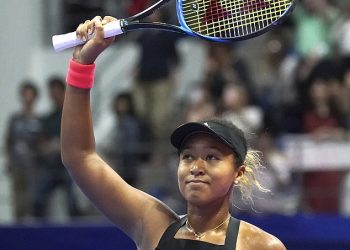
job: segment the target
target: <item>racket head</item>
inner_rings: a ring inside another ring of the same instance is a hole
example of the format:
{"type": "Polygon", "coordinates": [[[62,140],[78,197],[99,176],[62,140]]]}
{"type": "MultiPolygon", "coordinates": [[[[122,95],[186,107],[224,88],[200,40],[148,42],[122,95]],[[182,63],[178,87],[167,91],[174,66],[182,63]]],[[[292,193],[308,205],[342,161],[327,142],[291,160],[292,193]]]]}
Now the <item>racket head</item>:
{"type": "Polygon", "coordinates": [[[296,0],[177,0],[177,13],[179,22],[182,28],[187,34],[201,37],[210,40],[220,42],[224,42],[244,40],[258,36],[264,33],[283,22],[293,10],[295,5],[296,0]]]}

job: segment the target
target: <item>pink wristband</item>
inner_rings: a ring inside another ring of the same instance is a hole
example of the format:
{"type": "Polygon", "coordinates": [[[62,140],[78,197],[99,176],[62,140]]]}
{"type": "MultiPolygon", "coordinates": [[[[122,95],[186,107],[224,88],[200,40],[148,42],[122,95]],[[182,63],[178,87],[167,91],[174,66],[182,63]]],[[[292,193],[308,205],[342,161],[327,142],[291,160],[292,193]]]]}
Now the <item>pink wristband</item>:
{"type": "Polygon", "coordinates": [[[94,82],[94,78],[95,64],[84,65],[76,62],[72,59],[71,59],[69,63],[69,67],[67,72],[66,81],[68,85],[73,86],[79,88],[87,89],[91,89],[93,86],[94,82]]]}

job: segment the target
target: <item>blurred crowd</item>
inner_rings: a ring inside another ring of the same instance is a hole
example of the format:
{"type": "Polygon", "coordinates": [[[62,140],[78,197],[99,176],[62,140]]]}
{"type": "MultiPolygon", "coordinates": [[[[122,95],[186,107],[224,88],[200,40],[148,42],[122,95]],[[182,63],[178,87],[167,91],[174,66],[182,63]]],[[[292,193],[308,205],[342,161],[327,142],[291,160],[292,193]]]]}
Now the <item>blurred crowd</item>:
{"type": "MultiPolygon", "coordinates": [[[[184,122],[195,121],[214,116],[221,116],[232,121],[245,132],[249,139],[250,146],[263,152],[265,171],[259,174],[261,181],[271,192],[256,195],[254,204],[244,204],[235,196],[233,200],[233,213],[319,213],[350,214],[349,190],[350,162],[348,166],[321,166],[317,168],[299,170],[298,166],[308,152],[301,153],[300,157],[287,161],[283,146],[285,135],[302,136],[316,142],[350,143],[350,0],[301,0],[293,13],[284,24],[265,34],[260,58],[243,57],[236,44],[205,43],[206,54],[203,63],[202,79],[191,87],[182,98],[175,98],[177,75],[181,60],[177,45],[180,40],[188,38],[172,33],[151,30],[139,32],[127,42],[135,42],[140,49],[140,56],[131,89],[116,93],[111,105],[115,122],[109,141],[98,146],[101,153],[130,185],[137,186],[163,200],[179,212],[183,212],[184,205],[176,187],[177,152],[173,151],[169,144],[169,134],[174,127],[184,122]],[[259,65],[258,69],[251,67],[254,63],[259,65]]],[[[64,93],[64,79],[54,77],[48,80],[48,87],[54,109],[48,114],[40,116],[35,113],[35,102],[39,94],[34,82],[24,81],[19,91],[22,109],[11,117],[5,144],[8,170],[11,179],[15,219],[19,222],[30,217],[45,221],[52,193],[57,188],[64,189],[66,213],[72,217],[91,216],[91,209],[81,208],[76,190],[61,162],[59,145],[60,127],[60,118],[64,93]]],[[[103,16],[104,11],[114,9],[113,15],[125,17],[137,13],[152,3],[147,0],[121,0],[116,5],[114,1],[103,1],[103,5],[94,6],[94,1],[67,1],[67,7],[73,14],[75,3],[76,9],[87,8],[86,15],[91,15],[91,9],[103,16]]],[[[151,16],[149,21],[176,22],[172,6],[151,16]]],[[[335,158],[344,156],[331,155],[335,158]]]]}

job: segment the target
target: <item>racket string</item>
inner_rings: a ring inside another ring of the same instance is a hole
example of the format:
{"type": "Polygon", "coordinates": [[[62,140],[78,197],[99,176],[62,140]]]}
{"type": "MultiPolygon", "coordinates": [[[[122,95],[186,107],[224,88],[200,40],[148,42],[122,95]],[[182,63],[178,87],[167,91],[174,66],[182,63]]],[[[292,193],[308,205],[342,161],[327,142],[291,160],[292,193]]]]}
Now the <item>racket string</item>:
{"type": "Polygon", "coordinates": [[[230,0],[192,0],[189,1],[183,0],[183,12],[187,25],[194,31],[200,34],[210,36],[224,38],[229,38],[242,36],[256,32],[270,25],[280,18],[290,6],[293,0],[281,0],[277,1],[259,0],[245,0],[247,1],[237,0],[234,1],[230,0]]]}
{"type": "MultiPolygon", "coordinates": [[[[276,11],[272,13],[269,14],[267,13],[266,12],[267,18],[261,20],[257,20],[260,21],[266,21],[266,19],[269,19],[270,16],[270,22],[275,20],[271,20],[274,19],[275,19],[277,15],[278,17],[280,14],[281,13],[277,13],[278,14],[273,16],[273,14],[276,14],[276,11]]],[[[238,22],[241,23],[245,23],[245,21],[253,19],[251,17],[251,13],[248,14],[249,18],[247,20],[247,18],[242,20],[242,19],[238,22]]],[[[252,21],[254,22],[246,23],[245,25],[253,24],[257,22],[257,21],[252,21]]],[[[281,12],[285,11],[286,8],[285,8],[281,10],[281,12]]],[[[269,10],[270,12],[274,9],[270,8],[269,10]]],[[[224,24],[225,26],[227,22],[224,22],[224,24]]],[[[197,18],[199,17],[196,14],[197,18]]],[[[285,5],[285,6],[289,6],[287,5],[289,4],[285,5]]],[[[255,13],[258,14],[260,13],[255,13]]],[[[276,7],[275,9],[277,9],[276,7]]],[[[246,14],[245,16],[247,16],[246,14]]],[[[191,17],[190,15],[189,17],[191,17]]],[[[200,26],[200,23],[199,24],[200,26]]]]}
{"type": "MultiPolygon", "coordinates": [[[[285,0],[284,2],[287,2],[283,5],[280,4],[280,5],[273,8],[268,8],[268,12],[269,10],[270,12],[275,9],[280,9],[280,11],[283,12],[288,8],[285,8],[281,9],[281,7],[287,7],[291,4],[287,3],[292,1],[288,0],[285,0]]],[[[263,12],[261,11],[256,11],[255,9],[256,14],[261,14],[258,12],[263,12]]],[[[251,13],[251,12],[248,12],[250,17],[251,13]]],[[[232,9],[235,11],[238,11],[234,9],[232,9]]],[[[197,14],[193,14],[196,16],[197,16],[197,14]]],[[[241,6],[245,8],[247,7],[241,6]]],[[[243,22],[244,20],[243,18],[243,20],[241,19],[243,22]]],[[[277,11],[273,12],[276,13],[276,12],[277,11]]],[[[185,12],[186,14],[186,9],[185,12]]],[[[246,14],[245,16],[247,16],[246,14]]],[[[214,16],[213,18],[215,18],[214,16]]]]}

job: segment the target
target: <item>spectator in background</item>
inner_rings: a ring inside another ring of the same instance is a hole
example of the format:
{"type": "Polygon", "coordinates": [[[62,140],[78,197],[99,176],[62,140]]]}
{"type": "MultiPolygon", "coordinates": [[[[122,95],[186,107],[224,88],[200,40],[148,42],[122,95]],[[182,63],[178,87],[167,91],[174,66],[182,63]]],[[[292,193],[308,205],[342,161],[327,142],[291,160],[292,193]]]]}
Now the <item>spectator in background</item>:
{"type": "Polygon", "coordinates": [[[299,57],[295,51],[293,40],[293,35],[294,27],[292,23],[286,22],[277,29],[272,30],[266,35],[263,49],[264,63],[264,67],[266,67],[265,79],[259,79],[259,83],[256,87],[258,94],[257,93],[258,104],[264,111],[264,127],[274,136],[287,132],[295,132],[295,126],[298,122],[298,118],[295,113],[299,111],[297,108],[299,104],[297,100],[297,95],[295,87],[295,72],[299,61],[299,57]]]}
{"type": "Polygon", "coordinates": [[[255,103],[255,95],[254,88],[246,62],[235,53],[235,50],[232,44],[220,43],[208,43],[208,51],[207,55],[205,59],[205,69],[203,82],[207,87],[212,96],[213,101],[218,105],[220,104],[222,96],[223,89],[226,83],[232,81],[232,79],[236,79],[241,82],[244,82],[246,86],[251,97],[251,101],[255,103]]]}
{"type": "Polygon", "coordinates": [[[211,94],[208,88],[205,85],[202,84],[191,91],[188,92],[188,94],[185,98],[184,117],[184,122],[197,121],[204,120],[205,118],[212,117],[216,116],[217,112],[217,106],[214,102],[211,94]]]}
{"type": "Polygon", "coordinates": [[[34,112],[34,106],[39,94],[36,86],[30,81],[24,81],[20,87],[19,94],[21,106],[21,110],[12,115],[9,121],[6,138],[5,146],[6,150],[7,166],[11,179],[12,194],[14,209],[14,216],[17,223],[22,222],[32,214],[32,189],[34,173],[39,164],[38,159],[38,148],[39,136],[41,129],[41,124],[37,114],[34,112]]]}
{"type": "MultiPolygon", "coordinates": [[[[288,123],[286,125],[288,129],[284,132],[295,133],[304,133],[303,116],[306,108],[310,106],[309,90],[310,86],[310,78],[311,74],[315,75],[315,67],[321,67],[326,64],[320,64],[322,57],[305,56],[300,58],[295,70],[294,86],[292,87],[295,89],[296,97],[296,103],[291,107],[295,107],[288,114],[285,119],[288,123]]],[[[329,72],[331,69],[334,73],[337,70],[334,64],[328,64],[324,70],[324,72],[329,72]],[[328,65],[331,67],[327,69],[328,65]]],[[[317,70],[317,72],[323,72],[323,70],[317,70]]]]}
{"type": "Polygon", "coordinates": [[[54,106],[52,111],[41,119],[42,129],[40,146],[41,156],[41,168],[35,181],[34,194],[34,216],[40,219],[45,219],[47,215],[50,200],[54,190],[60,187],[65,191],[66,205],[69,215],[74,216],[80,215],[71,179],[68,174],[61,161],[60,140],[60,127],[65,91],[65,87],[64,80],[58,77],[51,77],[48,82],[48,86],[49,94],[54,106]]]}
{"type": "MultiPolygon", "coordinates": [[[[179,35],[172,32],[165,32],[158,30],[148,30],[140,33],[137,41],[141,52],[136,73],[136,77],[132,92],[135,103],[136,112],[138,116],[145,120],[150,126],[154,135],[155,144],[163,153],[165,140],[170,128],[170,119],[172,116],[171,107],[174,95],[175,76],[176,70],[179,60],[178,52],[176,46],[179,35]]],[[[165,9],[161,9],[149,17],[148,21],[154,22],[161,21],[167,22],[168,13],[165,9]]],[[[157,155],[154,159],[158,159],[157,155]]]]}
{"type": "Polygon", "coordinates": [[[152,135],[147,124],[138,117],[135,112],[134,104],[131,93],[127,92],[123,92],[115,95],[112,107],[115,118],[115,127],[113,127],[111,144],[103,147],[102,152],[113,164],[115,166],[122,166],[122,169],[118,169],[118,171],[125,181],[135,187],[138,183],[138,179],[139,167],[143,164],[147,163],[152,150],[152,135]]]}
{"type": "Polygon", "coordinates": [[[332,5],[329,0],[303,0],[296,11],[293,13],[295,24],[295,48],[300,58],[299,62],[296,68],[295,77],[295,83],[294,87],[297,93],[297,102],[295,106],[293,119],[288,119],[293,126],[289,129],[290,132],[299,133],[303,132],[303,124],[301,123],[304,109],[307,104],[309,87],[308,79],[312,71],[323,58],[327,57],[331,58],[335,50],[335,37],[334,32],[336,26],[341,19],[341,17],[339,9],[332,5]]]}
{"type": "MultiPolygon", "coordinates": [[[[308,78],[308,102],[303,115],[303,126],[304,132],[310,135],[316,140],[340,140],[344,138],[344,121],[338,106],[336,104],[332,92],[334,85],[338,85],[340,77],[334,65],[333,61],[324,60],[315,66],[308,78]]],[[[302,180],[303,195],[302,202],[302,209],[307,212],[324,213],[339,213],[340,193],[343,179],[344,171],[335,168],[331,169],[323,168],[327,170],[316,170],[303,173],[302,180]]]]}
{"type": "Polygon", "coordinates": [[[343,133],[344,122],[340,108],[340,105],[337,105],[337,99],[339,94],[340,86],[342,85],[341,80],[341,71],[339,70],[339,66],[334,60],[324,59],[317,64],[312,70],[306,82],[307,94],[304,108],[303,123],[303,128],[305,133],[313,133],[317,132],[320,136],[324,136],[332,138],[342,137],[343,133]]]}
{"type": "Polygon", "coordinates": [[[337,29],[334,30],[335,41],[336,45],[336,53],[342,56],[350,56],[350,1],[346,0],[338,0],[340,9],[342,12],[342,17],[338,24],[337,25],[337,29]]]}
{"type": "Polygon", "coordinates": [[[303,0],[298,11],[295,11],[293,15],[295,17],[296,31],[296,38],[295,42],[297,50],[301,56],[322,57],[325,55],[332,53],[334,43],[333,34],[332,32],[336,24],[341,16],[339,10],[331,4],[329,0],[303,0]]]}
{"type": "Polygon", "coordinates": [[[222,99],[222,117],[230,121],[235,123],[239,128],[243,130],[248,137],[254,135],[255,137],[262,127],[263,123],[263,113],[261,108],[255,105],[251,104],[250,97],[247,87],[243,84],[231,82],[225,85],[223,92],[222,99]]]}

